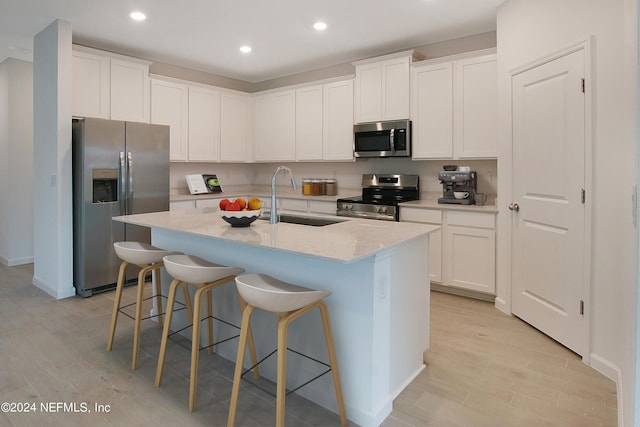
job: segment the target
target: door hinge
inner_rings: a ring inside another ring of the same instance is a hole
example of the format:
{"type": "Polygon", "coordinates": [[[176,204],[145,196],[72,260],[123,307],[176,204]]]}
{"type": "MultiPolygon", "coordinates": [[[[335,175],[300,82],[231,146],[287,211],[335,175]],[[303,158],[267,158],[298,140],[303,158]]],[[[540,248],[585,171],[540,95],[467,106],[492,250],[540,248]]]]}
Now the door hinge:
{"type": "Polygon", "coordinates": [[[580,315],[584,315],[584,301],[582,300],[580,300],[580,315]]]}
{"type": "Polygon", "coordinates": [[[581,203],[584,204],[586,203],[586,191],[585,189],[581,189],[581,203]]]}
{"type": "Polygon", "coordinates": [[[585,93],[585,78],[581,78],[581,92],[584,93],[585,93]]]}

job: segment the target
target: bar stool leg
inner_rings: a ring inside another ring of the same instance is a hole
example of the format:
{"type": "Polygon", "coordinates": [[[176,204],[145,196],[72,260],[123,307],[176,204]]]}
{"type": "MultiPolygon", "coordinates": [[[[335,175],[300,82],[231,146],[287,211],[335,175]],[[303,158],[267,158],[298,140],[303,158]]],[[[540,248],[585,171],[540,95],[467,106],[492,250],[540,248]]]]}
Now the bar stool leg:
{"type": "Polygon", "coordinates": [[[146,273],[152,269],[151,265],[140,269],[138,276],[138,283],[136,305],[135,321],[134,336],[133,348],[132,365],[132,370],[136,370],[137,366],[139,349],[140,331],[141,320],[142,314],[142,304],[144,288],[144,282],[146,273]]]}
{"type": "Polygon", "coordinates": [[[190,370],[190,381],[189,404],[189,411],[193,412],[195,409],[196,394],[197,382],[197,372],[200,344],[200,326],[201,304],[202,293],[206,289],[202,288],[198,288],[195,293],[193,303],[192,338],[191,365],[190,370]]]}
{"type": "Polygon", "coordinates": [[[183,286],[183,295],[184,303],[186,307],[188,320],[190,322],[192,322],[193,316],[193,309],[191,303],[190,295],[188,289],[188,284],[185,282],[181,282],[183,286]]]}
{"type": "Polygon", "coordinates": [[[336,355],[333,340],[328,311],[327,307],[324,301],[319,301],[318,306],[321,313],[322,320],[326,344],[330,362],[336,396],[342,426],[347,426],[347,420],[340,380],[336,355]]]}
{"type": "MultiPolygon", "coordinates": [[[[254,379],[260,379],[260,375],[259,368],[257,365],[257,357],[253,338],[252,331],[250,323],[249,322],[248,329],[248,339],[249,351],[252,363],[253,369],[254,379]]],[[[244,313],[245,308],[247,305],[245,301],[242,298],[238,292],[239,305],[241,313],[244,313]]]]}
{"type": "Polygon", "coordinates": [[[161,274],[160,269],[164,263],[160,262],[154,265],[153,275],[155,286],[155,291],[156,305],[158,312],[158,326],[161,330],[163,327],[163,315],[162,306],[161,283],[161,274]]]}
{"type": "Polygon", "coordinates": [[[232,390],[230,401],[230,406],[228,418],[227,427],[234,427],[241,378],[242,374],[245,352],[250,329],[250,319],[255,307],[251,305],[246,305],[243,311],[240,336],[239,341],[232,390]]]}
{"type": "Polygon", "coordinates": [[[212,301],[213,289],[209,289],[206,293],[207,303],[207,310],[208,332],[208,337],[209,341],[208,350],[208,354],[211,355],[214,353],[214,349],[213,344],[214,343],[213,328],[212,307],[213,303],[212,301]]]}
{"type": "Polygon", "coordinates": [[[110,331],[107,344],[107,351],[111,352],[113,343],[114,337],[120,306],[123,287],[125,271],[129,263],[124,260],[120,265],[113,307],[110,327],[110,331]]]}
{"type": "Polygon", "coordinates": [[[155,386],[159,387],[161,383],[164,364],[166,354],[166,350],[171,323],[177,287],[184,283],[178,280],[173,280],[170,285],[167,303],[165,323],[163,329],[160,349],[155,380],[155,386]]]}
{"type": "Polygon", "coordinates": [[[287,341],[288,323],[289,325],[288,317],[282,316],[278,316],[278,335],[277,358],[277,371],[276,404],[276,427],[284,427],[285,409],[286,374],[286,357],[287,341]]]}

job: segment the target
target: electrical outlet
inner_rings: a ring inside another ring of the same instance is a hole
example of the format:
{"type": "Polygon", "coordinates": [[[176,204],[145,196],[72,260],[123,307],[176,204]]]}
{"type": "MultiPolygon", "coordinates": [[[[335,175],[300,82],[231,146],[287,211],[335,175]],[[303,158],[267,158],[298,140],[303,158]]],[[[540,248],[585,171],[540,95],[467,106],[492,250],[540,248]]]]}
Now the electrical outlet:
{"type": "Polygon", "coordinates": [[[55,187],[56,185],[56,174],[54,173],[53,172],[50,176],[50,187],[55,187]]]}
{"type": "Polygon", "coordinates": [[[494,171],[490,171],[487,173],[488,179],[490,182],[494,182],[496,177],[496,172],[494,171]]]}

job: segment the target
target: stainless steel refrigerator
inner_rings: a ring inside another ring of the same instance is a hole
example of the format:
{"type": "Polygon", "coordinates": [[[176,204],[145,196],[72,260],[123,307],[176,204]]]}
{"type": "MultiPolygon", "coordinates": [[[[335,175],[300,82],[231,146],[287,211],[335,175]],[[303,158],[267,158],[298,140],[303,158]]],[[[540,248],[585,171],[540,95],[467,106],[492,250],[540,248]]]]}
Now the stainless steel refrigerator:
{"type": "MultiPolygon", "coordinates": [[[[120,263],[113,248],[113,243],[122,240],[150,242],[150,232],[148,228],[124,224],[111,220],[114,216],[169,210],[169,126],[91,118],[73,118],[72,160],[73,164],[73,214],[74,284],[77,294],[87,297],[94,293],[114,288],[120,263]]],[[[137,278],[138,269],[129,267],[127,281],[137,278]]]]}

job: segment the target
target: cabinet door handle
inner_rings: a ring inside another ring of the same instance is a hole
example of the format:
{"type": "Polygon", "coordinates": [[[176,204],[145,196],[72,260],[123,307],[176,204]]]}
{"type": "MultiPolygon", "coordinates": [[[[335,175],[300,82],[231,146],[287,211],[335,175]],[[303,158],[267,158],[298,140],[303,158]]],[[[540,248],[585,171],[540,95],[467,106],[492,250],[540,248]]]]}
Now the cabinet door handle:
{"type": "Polygon", "coordinates": [[[511,203],[508,208],[512,211],[518,212],[520,207],[519,206],[517,203],[511,203]]]}

